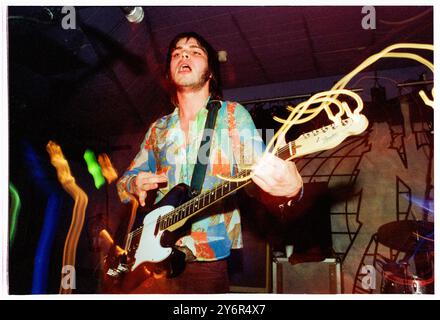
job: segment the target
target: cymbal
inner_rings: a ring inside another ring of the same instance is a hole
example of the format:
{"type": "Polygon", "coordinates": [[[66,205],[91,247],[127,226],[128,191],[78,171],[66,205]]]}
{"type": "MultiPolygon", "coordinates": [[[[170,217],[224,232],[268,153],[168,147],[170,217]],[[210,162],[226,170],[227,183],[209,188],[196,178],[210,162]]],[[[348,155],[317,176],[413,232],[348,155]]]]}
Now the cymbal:
{"type": "Polygon", "coordinates": [[[378,242],[392,249],[404,252],[413,252],[418,251],[425,252],[434,250],[434,223],[426,221],[405,220],[403,221],[395,221],[382,225],[378,230],[378,242]]]}

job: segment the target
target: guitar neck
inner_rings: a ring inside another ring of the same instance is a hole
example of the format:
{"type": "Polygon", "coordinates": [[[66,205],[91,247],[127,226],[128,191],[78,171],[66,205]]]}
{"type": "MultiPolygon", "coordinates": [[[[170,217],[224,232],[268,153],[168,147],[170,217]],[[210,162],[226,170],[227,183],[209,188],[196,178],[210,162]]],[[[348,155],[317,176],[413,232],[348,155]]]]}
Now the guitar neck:
{"type": "MultiPolygon", "coordinates": [[[[252,182],[251,178],[246,180],[237,182],[235,181],[224,181],[212,189],[208,190],[193,198],[191,200],[176,208],[172,211],[160,218],[159,226],[160,230],[168,229],[172,230],[176,225],[180,225],[182,221],[191,217],[202,211],[211,205],[232,194],[236,191],[252,182]]],[[[276,152],[276,156],[284,160],[294,157],[295,153],[295,143],[290,141],[287,145],[281,148],[276,152]]],[[[241,170],[238,177],[248,176],[251,171],[249,170],[241,170]]]]}
{"type": "MultiPolygon", "coordinates": [[[[283,160],[287,160],[324,150],[334,148],[349,136],[359,134],[366,130],[368,126],[368,120],[365,116],[360,114],[355,117],[345,119],[336,125],[336,123],[302,134],[295,140],[280,148],[276,151],[275,155],[283,160]]],[[[212,189],[204,192],[158,219],[156,228],[162,230],[166,229],[172,231],[178,228],[189,218],[204,210],[209,206],[233,193],[239,189],[252,182],[251,178],[244,181],[234,182],[227,181],[223,182],[212,189]]],[[[249,175],[249,170],[240,171],[239,177],[243,177],[249,175]]]]}

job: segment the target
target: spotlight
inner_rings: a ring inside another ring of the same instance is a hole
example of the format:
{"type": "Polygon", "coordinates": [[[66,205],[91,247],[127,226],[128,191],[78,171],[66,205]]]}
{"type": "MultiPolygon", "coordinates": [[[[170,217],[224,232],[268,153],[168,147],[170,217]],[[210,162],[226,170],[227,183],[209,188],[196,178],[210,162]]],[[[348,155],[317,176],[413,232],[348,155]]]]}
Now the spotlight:
{"type": "Polygon", "coordinates": [[[124,12],[126,17],[129,22],[135,23],[139,23],[143,20],[144,16],[144,13],[143,8],[138,6],[139,7],[122,7],[123,12],[124,12]]]}

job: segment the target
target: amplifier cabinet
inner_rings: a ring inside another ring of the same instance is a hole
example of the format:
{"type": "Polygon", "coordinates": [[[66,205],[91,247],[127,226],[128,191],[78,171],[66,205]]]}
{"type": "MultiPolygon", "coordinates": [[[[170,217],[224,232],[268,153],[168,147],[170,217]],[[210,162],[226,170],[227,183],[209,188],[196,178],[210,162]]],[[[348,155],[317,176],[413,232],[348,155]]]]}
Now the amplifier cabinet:
{"type": "Polygon", "coordinates": [[[338,259],[332,258],[328,258],[320,262],[311,262],[299,263],[294,265],[290,264],[287,258],[274,258],[272,266],[273,289],[273,293],[300,294],[337,294],[342,293],[343,289],[342,280],[342,269],[341,264],[338,259]]]}

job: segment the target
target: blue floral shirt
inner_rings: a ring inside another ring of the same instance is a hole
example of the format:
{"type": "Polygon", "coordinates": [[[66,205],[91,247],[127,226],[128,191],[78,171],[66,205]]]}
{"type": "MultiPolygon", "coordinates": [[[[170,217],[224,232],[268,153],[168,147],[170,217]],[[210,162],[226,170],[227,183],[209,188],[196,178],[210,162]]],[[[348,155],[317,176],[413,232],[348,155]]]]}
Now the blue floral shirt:
{"type": "MultiPolygon", "coordinates": [[[[168,179],[167,185],[159,190],[156,199],[156,203],[170,190],[177,184],[182,183],[190,184],[208,112],[207,108],[202,108],[190,124],[187,141],[184,132],[181,128],[178,107],[174,112],[155,121],[150,127],[141,145],[140,150],[117,184],[119,196],[123,202],[128,202],[131,182],[140,171],[146,171],[158,174],[166,174],[168,179]]],[[[240,169],[255,163],[264,151],[264,144],[248,111],[240,104],[222,101],[217,118],[206,175],[202,191],[210,189],[223,181],[217,175],[228,176],[235,176],[240,169]]],[[[241,226],[239,212],[233,199],[227,199],[227,204],[216,209],[222,212],[214,212],[204,218],[193,223],[190,234],[180,239],[175,245],[188,248],[198,261],[213,261],[229,256],[231,248],[242,248],[241,226]]]]}

